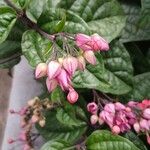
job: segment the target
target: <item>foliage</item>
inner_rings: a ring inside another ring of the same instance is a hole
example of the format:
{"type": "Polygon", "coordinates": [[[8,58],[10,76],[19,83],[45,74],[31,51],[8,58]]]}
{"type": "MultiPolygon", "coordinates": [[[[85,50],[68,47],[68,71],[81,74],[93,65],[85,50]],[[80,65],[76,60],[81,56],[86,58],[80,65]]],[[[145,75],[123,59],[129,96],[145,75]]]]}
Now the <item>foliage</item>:
{"type": "MultiPolygon", "coordinates": [[[[74,36],[78,33],[83,33],[89,35],[96,33],[105,38],[109,43],[110,47],[110,51],[100,52],[96,53],[97,64],[93,67],[93,65],[87,63],[85,71],[76,71],[73,77],[73,87],[76,88],[80,96],[80,101],[76,105],[72,105],[67,102],[65,98],[66,96],[60,88],[55,89],[50,95],[51,102],[61,104],[56,109],[45,113],[46,124],[43,128],[38,125],[36,126],[40,134],[44,137],[47,142],[42,148],[42,150],[69,149],[75,149],[79,142],[83,142],[82,138],[88,137],[85,141],[85,143],[87,150],[104,150],[108,149],[113,150],[124,150],[128,149],[135,150],[144,150],[146,147],[141,140],[132,134],[124,136],[113,135],[108,131],[102,130],[98,130],[92,133],[92,130],[88,120],[88,116],[85,111],[85,104],[92,100],[91,91],[93,89],[99,91],[102,95],[105,93],[118,100],[119,98],[128,101],[133,100],[140,101],[144,99],[150,99],[150,95],[149,91],[150,87],[150,49],[149,45],[150,35],[150,0],[132,0],[104,0],[46,0],[12,0],[12,5],[9,4],[7,0],[0,0],[0,68],[11,68],[19,62],[21,55],[25,56],[32,68],[35,69],[39,63],[48,63],[54,54],[54,49],[59,49],[59,53],[63,53],[65,55],[61,38],[56,40],[55,47],[52,34],[53,35],[60,33],[72,34],[74,36]],[[141,141],[143,147],[134,142],[137,140],[141,141]]],[[[72,45],[71,41],[68,46],[72,45]]]]}

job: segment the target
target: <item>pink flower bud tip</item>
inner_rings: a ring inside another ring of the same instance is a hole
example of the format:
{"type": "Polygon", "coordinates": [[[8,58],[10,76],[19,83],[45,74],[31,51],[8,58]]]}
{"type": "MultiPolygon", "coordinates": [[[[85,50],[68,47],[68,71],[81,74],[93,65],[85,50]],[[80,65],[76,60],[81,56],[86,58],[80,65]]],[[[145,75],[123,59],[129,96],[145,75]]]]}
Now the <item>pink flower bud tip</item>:
{"type": "Polygon", "coordinates": [[[147,136],[147,142],[150,146],[150,137],[148,133],[146,134],[147,136]]]}
{"type": "Polygon", "coordinates": [[[19,139],[22,141],[27,141],[27,135],[25,131],[22,131],[19,136],[19,139]]]}
{"type": "Polygon", "coordinates": [[[87,110],[92,114],[96,114],[98,110],[98,107],[96,103],[94,102],[90,103],[87,105],[87,110]]]}
{"type": "Polygon", "coordinates": [[[112,132],[115,134],[119,134],[121,131],[119,127],[119,126],[116,125],[112,127],[112,132]]]}
{"type": "Polygon", "coordinates": [[[148,121],[145,119],[141,119],[139,123],[140,125],[140,127],[142,131],[146,131],[150,129],[149,128],[148,121]]]}
{"type": "Polygon", "coordinates": [[[35,115],[33,115],[31,119],[32,123],[35,123],[39,121],[39,117],[35,115]]]}
{"type": "Polygon", "coordinates": [[[94,33],[91,37],[91,47],[92,47],[94,51],[97,51],[102,50],[100,51],[107,50],[105,51],[109,50],[109,46],[107,41],[102,38],[102,37],[95,33],[95,35],[94,33]]]}
{"type": "Polygon", "coordinates": [[[91,41],[91,37],[84,34],[78,33],[80,34],[77,34],[75,38],[76,42],[76,45],[81,49],[85,51],[90,50],[92,50],[91,43],[90,45],[91,41]]]}
{"type": "Polygon", "coordinates": [[[11,138],[9,138],[8,141],[9,144],[11,144],[15,142],[16,141],[11,138]]]}
{"type": "Polygon", "coordinates": [[[11,109],[8,111],[12,114],[16,113],[15,110],[11,109]]]}
{"type": "Polygon", "coordinates": [[[69,89],[69,92],[67,96],[67,100],[72,104],[75,104],[73,103],[77,102],[78,98],[79,97],[77,92],[73,89],[69,89]]]}
{"type": "Polygon", "coordinates": [[[86,70],[85,69],[86,64],[85,60],[83,56],[79,56],[78,59],[78,69],[82,71],[86,70]]]}
{"type": "Polygon", "coordinates": [[[63,65],[64,69],[68,72],[68,74],[72,76],[75,72],[78,66],[78,62],[77,58],[76,58],[72,56],[69,56],[63,60],[63,65]]]}
{"type": "Polygon", "coordinates": [[[98,118],[99,119],[97,115],[93,115],[90,117],[90,121],[92,125],[94,125],[98,122],[98,118]]]}
{"type": "Polygon", "coordinates": [[[25,144],[23,148],[23,150],[31,150],[32,149],[31,146],[30,146],[27,144],[25,144]]]}
{"type": "Polygon", "coordinates": [[[48,76],[49,80],[53,79],[59,75],[61,71],[61,64],[59,62],[55,61],[50,61],[50,63],[48,65],[48,76]]]}
{"type": "Polygon", "coordinates": [[[28,106],[32,106],[30,107],[34,106],[35,102],[36,104],[36,99],[32,99],[27,102],[28,106]]]}
{"type": "Polygon", "coordinates": [[[38,78],[36,79],[46,76],[47,72],[47,64],[45,63],[39,63],[36,68],[35,73],[35,78],[38,78]]]}
{"type": "Polygon", "coordinates": [[[93,65],[96,65],[96,58],[93,51],[85,51],[83,54],[84,57],[87,61],[88,62],[93,65]]]}
{"type": "Polygon", "coordinates": [[[150,118],[150,108],[148,108],[143,111],[143,116],[144,118],[149,120],[150,118]]]}
{"type": "Polygon", "coordinates": [[[110,113],[113,113],[114,115],[115,111],[115,105],[113,103],[109,103],[105,105],[104,110],[110,113]]]}
{"type": "Polygon", "coordinates": [[[47,88],[49,92],[51,92],[57,87],[58,83],[56,79],[51,79],[50,81],[48,77],[46,80],[46,82],[47,88]]]}
{"type": "Polygon", "coordinates": [[[139,133],[140,131],[140,126],[138,122],[134,123],[133,127],[136,132],[139,133]]]}

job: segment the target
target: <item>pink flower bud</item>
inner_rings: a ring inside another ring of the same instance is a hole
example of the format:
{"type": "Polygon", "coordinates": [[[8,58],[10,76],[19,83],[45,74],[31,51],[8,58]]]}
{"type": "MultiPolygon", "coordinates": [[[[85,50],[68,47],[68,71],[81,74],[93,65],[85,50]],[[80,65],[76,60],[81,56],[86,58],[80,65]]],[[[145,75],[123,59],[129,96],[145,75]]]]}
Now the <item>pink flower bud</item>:
{"type": "Polygon", "coordinates": [[[80,34],[77,34],[75,38],[76,42],[76,45],[81,49],[85,51],[90,50],[92,50],[91,43],[91,37],[84,34],[78,33],[80,34]]]}
{"type": "Polygon", "coordinates": [[[150,146],[150,137],[148,133],[146,133],[147,138],[147,142],[150,146]]]}
{"type": "Polygon", "coordinates": [[[93,115],[90,117],[90,121],[92,125],[94,125],[98,122],[98,118],[99,119],[97,115],[93,115]]]}
{"type": "Polygon", "coordinates": [[[45,123],[45,119],[43,119],[39,121],[39,125],[42,127],[44,127],[46,122],[45,123]]]}
{"type": "Polygon", "coordinates": [[[21,116],[25,115],[27,111],[27,107],[25,107],[21,108],[21,110],[19,112],[19,113],[21,116]]]}
{"type": "Polygon", "coordinates": [[[86,70],[85,69],[86,64],[85,60],[83,56],[79,56],[78,59],[78,69],[82,71],[86,70]]]}
{"type": "Polygon", "coordinates": [[[143,117],[146,119],[150,119],[150,108],[148,108],[144,110],[143,113],[143,117]]]}
{"type": "Polygon", "coordinates": [[[39,117],[37,115],[33,115],[31,119],[32,123],[35,123],[39,121],[39,117]]]}
{"type": "Polygon", "coordinates": [[[70,56],[69,56],[63,60],[63,66],[65,69],[69,74],[70,75],[72,76],[75,72],[78,66],[78,62],[77,58],[70,56]]]}
{"type": "Polygon", "coordinates": [[[104,120],[102,120],[99,116],[98,122],[100,125],[104,124],[104,120]]]}
{"type": "Polygon", "coordinates": [[[27,141],[27,133],[24,131],[22,131],[19,136],[19,139],[22,141],[27,141]]]}
{"type": "Polygon", "coordinates": [[[71,84],[71,80],[67,72],[63,69],[61,69],[61,71],[57,78],[57,80],[63,91],[64,90],[68,90],[71,85],[69,84],[71,84]]]}
{"type": "Polygon", "coordinates": [[[78,99],[78,93],[73,89],[69,89],[69,92],[67,96],[67,100],[72,104],[74,104],[78,99]]]}
{"type": "Polygon", "coordinates": [[[97,114],[98,108],[97,104],[94,102],[90,103],[87,105],[87,110],[92,114],[97,114]]]}
{"type": "Polygon", "coordinates": [[[87,61],[88,62],[93,65],[96,65],[96,58],[93,51],[85,51],[83,54],[84,57],[87,61]]]}
{"type": "Polygon", "coordinates": [[[30,146],[27,144],[25,144],[23,148],[23,150],[31,150],[31,146],[30,146]]]}
{"type": "Polygon", "coordinates": [[[35,78],[40,78],[46,76],[47,72],[47,64],[45,63],[39,63],[36,68],[35,73],[35,78]]]}
{"type": "Polygon", "coordinates": [[[59,75],[61,71],[61,67],[60,63],[59,63],[56,61],[51,61],[48,65],[48,76],[49,80],[53,79],[59,75]]]}
{"type": "Polygon", "coordinates": [[[136,132],[139,133],[140,131],[140,126],[138,122],[134,123],[133,127],[136,132]]]}
{"type": "Polygon", "coordinates": [[[138,103],[139,102],[131,101],[130,102],[129,101],[127,105],[131,107],[136,107],[138,103]]]}
{"type": "Polygon", "coordinates": [[[95,35],[94,33],[91,37],[91,44],[92,48],[94,51],[103,50],[109,50],[109,46],[107,41],[102,38],[102,37],[95,33],[95,35]]]}
{"type": "Polygon", "coordinates": [[[121,131],[119,127],[119,126],[116,125],[112,127],[112,132],[115,134],[119,134],[121,131]]]}
{"type": "Polygon", "coordinates": [[[145,119],[141,119],[139,123],[140,125],[141,130],[144,131],[149,130],[149,128],[148,121],[145,119]]]}
{"type": "Polygon", "coordinates": [[[49,78],[47,78],[46,81],[47,88],[49,92],[51,92],[56,88],[58,84],[57,80],[53,79],[49,80],[49,78]]]}
{"type": "Polygon", "coordinates": [[[116,102],[115,104],[115,108],[117,111],[121,110],[125,110],[126,107],[122,104],[120,102],[116,102]]]}
{"type": "Polygon", "coordinates": [[[15,142],[16,141],[11,138],[9,138],[8,141],[9,144],[11,144],[15,142]]]}
{"type": "Polygon", "coordinates": [[[35,105],[36,101],[36,99],[32,99],[27,102],[28,106],[32,106],[31,107],[35,105]]]}
{"type": "Polygon", "coordinates": [[[109,103],[105,105],[104,110],[110,113],[113,113],[114,115],[115,111],[115,105],[113,103],[109,103]]]}

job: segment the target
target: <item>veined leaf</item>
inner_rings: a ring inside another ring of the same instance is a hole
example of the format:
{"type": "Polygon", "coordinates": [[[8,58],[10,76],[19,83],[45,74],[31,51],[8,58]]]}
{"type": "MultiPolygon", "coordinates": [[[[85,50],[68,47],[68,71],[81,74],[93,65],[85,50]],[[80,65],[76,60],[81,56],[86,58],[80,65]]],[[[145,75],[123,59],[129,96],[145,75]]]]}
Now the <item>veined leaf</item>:
{"type": "Polygon", "coordinates": [[[7,7],[0,7],[0,44],[5,41],[9,34],[16,21],[16,15],[15,10],[14,12],[11,8],[7,7]]]}
{"type": "Polygon", "coordinates": [[[122,137],[118,135],[114,135],[110,132],[105,130],[98,130],[94,132],[88,137],[86,144],[87,148],[87,150],[109,150],[107,149],[112,150],[128,150],[126,149],[135,150],[139,150],[134,144],[127,139],[122,137]]]}
{"type": "Polygon", "coordinates": [[[47,39],[46,39],[43,37],[38,33],[32,30],[30,30],[26,31],[23,35],[22,40],[22,51],[25,56],[29,62],[32,67],[36,67],[37,64],[41,62],[46,62],[50,55],[51,51],[51,42],[47,39]]]}

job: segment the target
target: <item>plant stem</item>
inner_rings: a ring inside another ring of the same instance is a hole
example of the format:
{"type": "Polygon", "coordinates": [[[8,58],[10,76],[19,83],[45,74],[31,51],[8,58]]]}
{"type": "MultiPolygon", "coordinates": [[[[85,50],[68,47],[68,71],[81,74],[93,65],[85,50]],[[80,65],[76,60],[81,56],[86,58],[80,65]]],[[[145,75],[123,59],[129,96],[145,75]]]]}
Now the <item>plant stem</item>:
{"type": "Polygon", "coordinates": [[[18,17],[23,23],[24,24],[29,27],[35,30],[46,38],[53,42],[54,41],[54,37],[51,35],[45,32],[38,27],[36,23],[33,22],[28,18],[23,10],[19,9],[9,0],[4,0],[7,4],[9,6],[13,8],[17,13],[18,17]]]}

